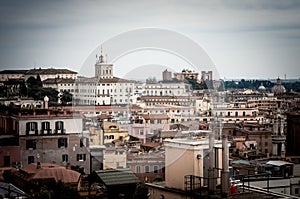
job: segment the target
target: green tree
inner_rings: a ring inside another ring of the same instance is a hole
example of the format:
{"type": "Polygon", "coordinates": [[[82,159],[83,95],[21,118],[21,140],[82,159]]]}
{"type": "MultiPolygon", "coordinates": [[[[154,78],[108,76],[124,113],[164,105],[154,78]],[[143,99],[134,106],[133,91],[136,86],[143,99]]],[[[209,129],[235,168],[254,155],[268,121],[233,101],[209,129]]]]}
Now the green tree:
{"type": "Polygon", "coordinates": [[[28,78],[26,82],[27,83],[28,93],[27,93],[29,98],[30,97],[31,97],[35,99],[36,100],[37,100],[41,99],[41,95],[42,85],[40,79],[38,80],[32,76],[28,78]]]}
{"type": "Polygon", "coordinates": [[[46,96],[50,97],[49,98],[49,102],[51,103],[55,103],[57,102],[58,94],[59,92],[52,88],[41,88],[41,95],[40,100],[44,100],[42,99],[46,96]]]}
{"type": "Polygon", "coordinates": [[[65,105],[70,104],[68,103],[72,102],[72,99],[73,95],[68,91],[63,91],[61,99],[62,104],[65,105]]]}
{"type": "Polygon", "coordinates": [[[27,91],[28,96],[33,98],[36,100],[43,100],[44,97],[47,96],[49,97],[49,102],[52,103],[50,102],[54,103],[57,102],[57,97],[58,93],[55,89],[51,88],[44,88],[42,87],[42,83],[39,75],[36,77],[38,78],[30,77],[26,81],[28,93],[27,91]]]}

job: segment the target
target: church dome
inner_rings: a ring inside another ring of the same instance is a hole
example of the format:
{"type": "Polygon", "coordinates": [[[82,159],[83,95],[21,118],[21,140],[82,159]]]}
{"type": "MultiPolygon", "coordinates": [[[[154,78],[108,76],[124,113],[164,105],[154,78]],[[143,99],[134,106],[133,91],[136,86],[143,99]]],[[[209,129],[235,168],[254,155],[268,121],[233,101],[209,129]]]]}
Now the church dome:
{"type": "Polygon", "coordinates": [[[281,81],[279,77],[278,78],[276,83],[277,84],[273,86],[272,89],[272,93],[277,94],[282,94],[286,92],[286,90],[284,86],[282,84],[281,86],[281,81]]]}
{"type": "Polygon", "coordinates": [[[266,90],[265,85],[264,87],[262,82],[261,84],[258,88],[259,91],[265,91],[266,90]]]}

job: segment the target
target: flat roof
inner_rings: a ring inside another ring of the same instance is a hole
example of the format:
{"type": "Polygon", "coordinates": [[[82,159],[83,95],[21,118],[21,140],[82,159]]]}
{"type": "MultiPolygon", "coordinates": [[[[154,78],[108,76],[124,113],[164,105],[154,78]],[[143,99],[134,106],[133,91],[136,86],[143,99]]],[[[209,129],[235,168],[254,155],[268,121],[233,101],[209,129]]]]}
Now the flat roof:
{"type": "Polygon", "coordinates": [[[278,160],[273,160],[269,161],[265,164],[277,166],[289,165],[293,165],[294,164],[289,162],[278,160]]]}

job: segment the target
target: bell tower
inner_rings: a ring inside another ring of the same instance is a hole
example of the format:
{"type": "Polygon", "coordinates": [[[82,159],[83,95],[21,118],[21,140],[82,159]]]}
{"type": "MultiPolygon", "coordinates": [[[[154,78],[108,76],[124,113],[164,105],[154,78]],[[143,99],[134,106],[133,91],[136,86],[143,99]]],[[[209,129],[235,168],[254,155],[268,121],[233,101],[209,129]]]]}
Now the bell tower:
{"type": "Polygon", "coordinates": [[[113,64],[105,62],[108,60],[104,61],[104,56],[102,54],[102,46],[101,49],[101,54],[100,54],[98,58],[97,56],[96,54],[97,61],[96,59],[95,70],[95,77],[97,77],[99,79],[104,79],[113,78],[113,64]]]}

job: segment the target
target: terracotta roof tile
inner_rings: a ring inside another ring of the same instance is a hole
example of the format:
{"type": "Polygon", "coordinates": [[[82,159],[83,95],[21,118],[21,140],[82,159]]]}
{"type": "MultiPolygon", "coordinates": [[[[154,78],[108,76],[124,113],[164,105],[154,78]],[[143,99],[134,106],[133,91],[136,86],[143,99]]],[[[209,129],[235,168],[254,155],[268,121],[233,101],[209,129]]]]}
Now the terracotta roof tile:
{"type": "Polygon", "coordinates": [[[53,179],[57,182],[60,181],[64,183],[76,183],[80,180],[81,174],[75,171],[68,169],[65,168],[65,167],[49,163],[41,163],[40,168],[37,167],[37,163],[32,163],[27,165],[26,165],[20,169],[26,173],[30,174],[30,178],[27,180],[34,180],[49,179],[53,179]]]}

